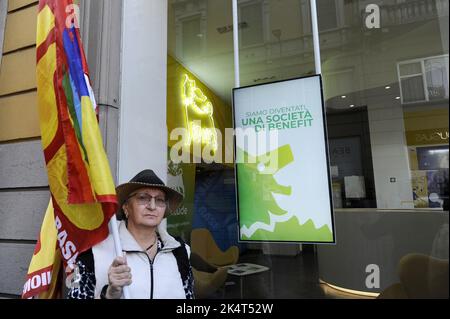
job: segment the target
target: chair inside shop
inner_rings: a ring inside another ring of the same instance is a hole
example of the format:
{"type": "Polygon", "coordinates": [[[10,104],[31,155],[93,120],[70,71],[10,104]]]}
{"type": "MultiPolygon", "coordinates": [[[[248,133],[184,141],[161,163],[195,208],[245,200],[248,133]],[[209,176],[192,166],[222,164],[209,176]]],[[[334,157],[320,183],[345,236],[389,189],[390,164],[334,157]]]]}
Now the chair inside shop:
{"type": "Polygon", "coordinates": [[[398,271],[400,282],[392,285],[385,289],[378,297],[380,299],[449,299],[449,264],[448,259],[444,260],[421,254],[415,253],[411,253],[402,257],[398,266],[398,271]]]}
{"type": "Polygon", "coordinates": [[[205,299],[213,297],[216,292],[222,292],[222,299],[224,294],[224,288],[225,282],[227,278],[227,267],[217,267],[210,264],[197,254],[193,252],[191,252],[190,260],[192,267],[194,279],[194,290],[195,298],[200,299],[205,299]]]}
{"type": "Polygon", "coordinates": [[[204,260],[208,263],[212,265],[217,267],[221,267],[230,266],[236,264],[239,258],[239,249],[237,246],[233,246],[229,247],[226,251],[222,251],[218,246],[215,241],[211,233],[208,229],[204,228],[198,228],[192,230],[191,235],[191,250],[198,255],[204,260]]]}

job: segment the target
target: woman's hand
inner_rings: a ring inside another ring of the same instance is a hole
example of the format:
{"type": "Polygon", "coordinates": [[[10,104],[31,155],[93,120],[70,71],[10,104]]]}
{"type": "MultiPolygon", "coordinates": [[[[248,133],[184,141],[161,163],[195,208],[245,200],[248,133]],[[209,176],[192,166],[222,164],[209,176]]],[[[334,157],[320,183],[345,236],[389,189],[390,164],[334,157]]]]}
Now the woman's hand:
{"type": "Polygon", "coordinates": [[[109,299],[119,299],[122,295],[122,291],[124,286],[129,286],[132,282],[132,278],[131,271],[130,267],[127,266],[126,257],[116,257],[113,262],[109,268],[108,273],[108,277],[109,285],[107,289],[106,296],[109,299]]]}

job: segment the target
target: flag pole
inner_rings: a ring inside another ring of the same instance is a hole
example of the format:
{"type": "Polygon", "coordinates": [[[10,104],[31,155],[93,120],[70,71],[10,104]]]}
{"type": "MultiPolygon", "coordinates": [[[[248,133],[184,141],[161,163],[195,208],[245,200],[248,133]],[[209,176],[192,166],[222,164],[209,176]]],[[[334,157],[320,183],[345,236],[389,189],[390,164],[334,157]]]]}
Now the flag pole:
{"type": "MultiPolygon", "coordinates": [[[[117,222],[116,215],[113,215],[110,220],[109,224],[110,230],[111,231],[113,236],[114,244],[116,255],[117,256],[123,257],[123,253],[120,239],[119,234],[117,222]]],[[[124,286],[123,289],[123,295],[124,299],[131,299],[129,291],[128,286],[124,286]]]]}
{"type": "Polygon", "coordinates": [[[315,66],[315,70],[316,74],[321,75],[322,73],[321,65],[320,44],[318,26],[318,20],[317,9],[316,0],[310,0],[311,18],[312,27],[313,43],[314,50],[315,66]]]}

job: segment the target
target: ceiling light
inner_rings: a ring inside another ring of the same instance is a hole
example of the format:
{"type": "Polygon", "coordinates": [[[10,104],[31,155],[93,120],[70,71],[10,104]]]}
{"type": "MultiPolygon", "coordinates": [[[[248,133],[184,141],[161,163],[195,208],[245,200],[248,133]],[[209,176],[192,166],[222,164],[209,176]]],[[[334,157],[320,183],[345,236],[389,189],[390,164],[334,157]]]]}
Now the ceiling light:
{"type": "Polygon", "coordinates": [[[385,89],[387,90],[391,88],[390,86],[386,86],[385,89]]]}
{"type": "Polygon", "coordinates": [[[428,152],[431,154],[438,154],[447,153],[450,151],[447,149],[437,149],[433,150],[429,150],[428,152]]]}
{"type": "Polygon", "coordinates": [[[341,98],[344,99],[348,96],[342,95],[341,98]]]}
{"type": "Polygon", "coordinates": [[[355,107],[355,106],[356,105],[352,104],[348,107],[352,108],[355,107]]]}
{"type": "Polygon", "coordinates": [[[399,100],[400,100],[400,97],[398,96],[394,99],[399,100]]]}

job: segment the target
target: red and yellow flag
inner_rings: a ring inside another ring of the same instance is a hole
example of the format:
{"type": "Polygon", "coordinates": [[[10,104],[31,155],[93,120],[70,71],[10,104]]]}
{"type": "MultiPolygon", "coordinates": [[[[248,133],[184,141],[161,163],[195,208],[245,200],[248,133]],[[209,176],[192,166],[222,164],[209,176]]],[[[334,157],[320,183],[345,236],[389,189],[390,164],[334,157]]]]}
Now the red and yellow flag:
{"type": "Polygon", "coordinates": [[[97,107],[90,82],[88,69],[78,30],[73,20],[74,7],[72,0],[40,0],[37,27],[37,82],[41,135],[51,195],[51,200],[45,216],[40,235],[29,269],[22,297],[27,298],[39,295],[39,298],[56,298],[60,292],[58,280],[62,278],[62,266],[73,264],[79,254],[106,238],[108,234],[108,222],[115,212],[117,207],[115,189],[108,162],[103,146],[97,119],[97,107]]]}

